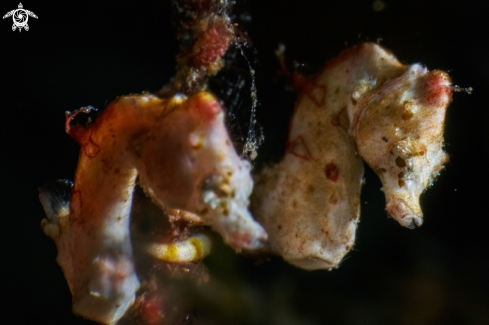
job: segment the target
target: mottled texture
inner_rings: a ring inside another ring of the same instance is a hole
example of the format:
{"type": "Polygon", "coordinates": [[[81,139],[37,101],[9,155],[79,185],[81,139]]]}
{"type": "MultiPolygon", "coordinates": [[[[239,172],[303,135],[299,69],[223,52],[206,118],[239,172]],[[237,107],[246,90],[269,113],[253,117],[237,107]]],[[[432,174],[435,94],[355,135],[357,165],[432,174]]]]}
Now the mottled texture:
{"type": "Polygon", "coordinates": [[[240,41],[240,32],[230,19],[229,14],[234,2],[225,0],[213,1],[179,1],[173,3],[180,17],[177,25],[178,31],[178,37],[181,41],[181,50],[177,57],[177,71],[174,78],[160,90],[159,95],[166,97],[178,93],[190,94],[207,89],[207,78],[218,73],[224,65],[223,58],[229,46],[240,41]]]}
{"type": "Polygon", "coordinates": [[[293,264],[306,269],[330,268],[338,266],[345,254],[353,247],[359,215],[361,182],[363,173],[362,157],[381,178],[387,202],[386,211],[402,225],[410,228],[423,222],[418,196],[432,181],[448,158],[443,151],[443,130],[445,111],[451,99],[451,86],[448,75],[439,71],[430,72],[418,64],[410,66],[403,65],[388,51],[374,43],[365,43],[346,50],[329,62],[317,75],[306,79],[295,73],[293,79],[301,93],[291,120],[286,152],[279,164],[262,169],[256,178],[256,185],[252,200],[252,210],[256,218],[263,224],[269,235],[268,249],[293,264]]]}
{"type": "Polygon", "coordinates": [[[80,157],[68,211],[65,197],[58,205],[50,203],[61,198],[41,189],[41,199],[49,218],[42,223],[44,232],[54,240],[58,249],[58,262],[62,268],[73,296],[73,309],[75,313],[104,324],[115,323],[133,303],[139,283],[134,269],[129,229],[129,218],[135,182],[137,175],[145,192],[165,208],[183,210],[200,214],[203,221],[222,234],[225,241],[237,250],[258,248],[267,237],[262,227],[253,220],[247,208],[249,196],[253,186],[249,163],[239,158],[231,143],[225,127],[223,110],[213,96],[207,93],[197,93],[190,97],[176,96],[167,101],[147,94],[122,97],[114,101],[90,127],[77,126],[70,127],[71,116],[68,116],[67,130],[81,145],[80,157]]]}
{"type": "Polygon", "coordinates": [[[357,154],[353,138],[348,133],[349,122],[346,107],[346,100],[344,94],[345,79],[337,79],[335,74],[328,71],[309,81],[300,83],[301,94],[291,120],[286,152],[279,164],[264,169],[257,178],[252,200],[252,211],[257,220],[262,223],[269,235],[269,247],[272,252],[282,256],[286,261],[306,269],[335,268],[345,255],[354,245],[355,233],[360,212],[360,203],[359,198],[363,173],[363,162],[357,154]]]}
{"type": "Polygon", "coordinates": [[[359,102],[357,106],[355,121],[352,129],[360,154],[381,179],[386,199],[386,209],[389,215],[405,227],[413,228],[423,223],[423,216],[419,202],[419,196],[433,181],[448,160],[448,156],[443,150],[443,133],[446,108],[451,101],[451,83],[447,74],[440,71],[429,72],[426,68],[416,64],[411,66],[401,75],[388,81],[382,86],[365,95],[359,102]]]}

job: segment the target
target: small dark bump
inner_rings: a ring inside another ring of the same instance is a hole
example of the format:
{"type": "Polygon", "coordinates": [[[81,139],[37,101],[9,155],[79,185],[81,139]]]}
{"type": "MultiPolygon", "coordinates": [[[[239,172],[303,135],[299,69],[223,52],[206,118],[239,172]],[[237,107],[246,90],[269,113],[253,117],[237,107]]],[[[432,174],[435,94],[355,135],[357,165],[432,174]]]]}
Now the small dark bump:
{"type": "Polygon", "coordinates": [[[397,157],[396,160],[396,164],[398,167],[402,167],[401,168],[406,166],[406,163],[404,159],[400,157],[397,157]]]}
{"type": "Polygon", "coordinates": [[[413,116],[413,112],[409,110],[405,111],[402,115],[402,117],[404,120],[408,120],[412,118],[413,116]]]}
{"type": "Polygon", "coordinates": [[[382,140],[387,143],[388,141],[389,140],[385,137],[382,137],[382,140]]]}
{"type": "Polygon", "coordinates": [[[337,169],[336,165],[332,162],[328,164],[327,165],[325,168],[325,173],[327,178],[334,182],[336,182],[338,178],[339,174],[338,167],[337,169]]]}

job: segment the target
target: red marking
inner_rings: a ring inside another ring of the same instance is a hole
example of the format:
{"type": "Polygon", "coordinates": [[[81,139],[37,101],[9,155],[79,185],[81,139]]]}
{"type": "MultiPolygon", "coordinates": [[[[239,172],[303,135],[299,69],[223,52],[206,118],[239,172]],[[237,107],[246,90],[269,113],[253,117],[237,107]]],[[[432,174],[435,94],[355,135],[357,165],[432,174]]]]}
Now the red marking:
{"type": "Polygon", "coordinates": [[[307,161],[311,161],[314,159],[313,158],[309,150],[306,145],[304,140],[302,136],[298,136],[294,141],[290,142],[286,145],[286,150],[294,155],[307,161]]]}
{"type": "Polygon", "coordinates": [[[424,92],[423,101],[428,105],[432,106],[439,105],[444,105],[443,101],[447,98],[450,103],[452,96],[452,87],[450,86],[448,74],[440,71],[435,71],[429,73],[423,80],[424,84],[423,86],[424,92]]]}
{"type": "Polygon", "coordinates": [[[337,126],[341,125],[340,124],[339,119],[337,117],[333,117],[331,120],[331,124],[336,127],[337,126]]]}
{"type": "Polygon", "coordinates": [[[279,229],[277,230],[282,230],[282,226],[280,225],[279,224],[277,228],[279,229]]]}
{"type": "Polygon", "coordinates": [[[199,37],[196,43],[192,46],[193,56],[193,63],[194,67],[210,66],[212,64],[225,54],[233,35],[229,28],[228,23],[223,20],[218,20],[199,37]]]}
{"type": "Polygon", "coordinates": [[[288,77],[289,83],[293,85],[299,92],[305,94],[319,107],[323,106],[325,102],[326,94],[326,86],[316,84],[313,78],[308,78],[296,71],[291,75],[285,64],[284,53],[280,51],[277,55],[281,68],[277,76],[278,77],[283,75],[288,77]]]}
{"type": "Polygon", "coordinates": [[[327,164],[325,171],[326,175],[327,178],[334,182],[336,182],[338,178],[339,174],[338,168],[336,166],[332,161],[331,163],[327,164]]]}
{"type": "Polygon", "coordinates": [[[325,102],[326,94],[326,86],[316,84],[316,83],[309,78],[308,78],[297,72],[292,73],[292,81],[296,88],[302,93],[304,93],[319,107],[323,106],[325,102]]]}
{"type": "Polygon", "coordinates": [[[189,106],[193,115],[196,115],[201,117],[205,123],[211,122],[218,113],[222,111],[221,107],[215,98],[206,93],[198,93],[189,99],[189,106]]]}

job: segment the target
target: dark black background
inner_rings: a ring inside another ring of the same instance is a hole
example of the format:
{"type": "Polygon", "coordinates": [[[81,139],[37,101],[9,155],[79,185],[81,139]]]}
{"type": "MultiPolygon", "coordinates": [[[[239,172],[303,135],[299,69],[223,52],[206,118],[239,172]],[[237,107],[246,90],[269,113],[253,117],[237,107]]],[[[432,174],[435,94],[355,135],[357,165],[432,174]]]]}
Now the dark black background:
{"type": "MultiPolygon", "coordinates": [[[[455,94],[446,119],[446,149],[451,159],[433,187],[421,197],[426,223],[416,230],[405,229],[386,217],[380,182],[370,170],[366,171],[367,183],[362,192],[362,214],[355,249],[338,270],[309,272],[297,269],[276,258],[259,265],[246,258],[234,258],[238,264],[223,279],[224,284],[254,301],[240,300],[246,313],[216,314],[223,324],[489,324],[488,209],[488,139],[489,40],[487,12],[475,1],[385,1],[385,10],[373,11],[372,1],[248,1],[252,19],[247,28],[260,60],[256,67],[259,99],[258,120],[263,125],[267,139],[259,155],[264,159],[275,157],[280,151],[295,97],[284,90],[284,83],[274,81],[279,65],[273,53],[279,41],[287,46],[286,57],[289,64],[295,61],[306,64],[304,69],[313,72],[347,46],[382,37],[381,44],[390,49],[405,63],[421,62],[430,68],[449,71],[455,85],[474,88],[473,95],[455,94]]],[[[0,306],[4,324],[86,324],[91,323],[71,314],[71,298],[61,270],[55,262],[56,250],[51,240],[43,235],[39,225],[44,213],[38,200],[37,187],[50,180],[74,177],[79,146],[64,132],[64,112],[88,105],[99,107],[119,95],[157,90],[173,76],[178,45],[171,19],[171,6],[169,1],[103,1],[23,2],[24,8],[35,12],[40,19],[29,18],[30,31],[11,32],[12,18],[0,20],[1,90],[0,164],[2,173],[0,223],[2,300],[0,306]]],[[[0,15],[18,7],[18,2],[9,0],[0,3],[0,15]]],[[[219,277],[224,271],[210,258],[211,276],[219,277]]]]}

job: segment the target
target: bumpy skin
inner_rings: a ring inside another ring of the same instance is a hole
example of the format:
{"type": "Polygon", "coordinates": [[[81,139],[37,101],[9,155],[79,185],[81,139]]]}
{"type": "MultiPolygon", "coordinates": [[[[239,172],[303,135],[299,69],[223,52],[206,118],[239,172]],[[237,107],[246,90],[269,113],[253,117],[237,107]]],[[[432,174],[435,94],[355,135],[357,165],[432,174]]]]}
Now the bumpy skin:
{"type": "Polygon", "coordinates": [[[445,111],[451,99],[451,87],[448,75],[439,71],[429,72],[418,64],[410,66],[403,65],[389,52],[376,44],[366,43],[346,50],[327,64],[319,74],[307,80],[300,80],[299,87],[301,94],[291,121],[286,153],[279,164],[266,168],[257,176],[255,190],[252,200],[252,210],[256,218],[263,224],[269,235],[269,250],[295,265],[306,269],[335,268],[354,244],[356,226],[359,215],[359,200],[363,170],[361,157],[374,169],[381,179],[386,197],[388,214],[402,225],[411,228],[422,223],[419,195],[432,181],[448,158],[443,151],[443,127],[445,111]]]}
{"type": "Polygon", "coordinates": [[[82,146],[69,209],[63,207],[56,216],[49,207],[50,194],[41,191],[41,199],[49,218],[42,223],[44,232],[54,240],[58,249],[58,261],[64,272],[73,296],[73,311],[85,317],[106,324],[115,323],[133,303],[139,283],[134,270],[129,232],[129,217],[136,178],[139,173],[141,184],[145,191],[165,207],[185,210],[200,214],[205,223],[211,225],[223,235],[225,241],[238,250],[259,248],[267,236],[262,227],[253,220],[247,209],[249,195],[253,187],[249,164],[238,157],[230,141],[224,123],[224,113],[214,97],[207,93],[197,93],[188,99],[184,96],[176,96],[170,100],[163,100],[148,94],[120,97],[110,105],[91,127],[85,129],[80,126],[73,127],[68,131],[82,146]]]}
{"type": "Polygon", "coordinates": [[[433,181],[448,160],[448,156],[443,150],[443,132],[446,109],[451,101],[452,88],[448,75],[440,71],[430,71],[415,63],[399,76],[390,80],[380,87],[363,96],[358,103],[352,128],[360,154],[381,179],[386,199],[386,209],[389,215],[405,227],[412,228],[423,224],[423,216],[419,202],[420,195],[433,181]]]}
{"type": "Polygon", "coordinates": [[[359,197],[363,172],[363,161],[357,156],[353,139],[348,133],[348,119],[342,105],[336,105],[337,98],[334,94],[336,88],[334,79],[326,88],[326,81],[319,78],[310,82],[303,91],[297,103],[290,127],[286,152],[280,163],[272,167],[265,168],[257,178],[252,200],[252,210],[255,217],[265,228],[269,235],[269,247],[272,252],[282,256],[287,261],[297,266],[307,269],[331,268],[337,266],[345,254],[353,247],[360,209],[359,197]]]}

